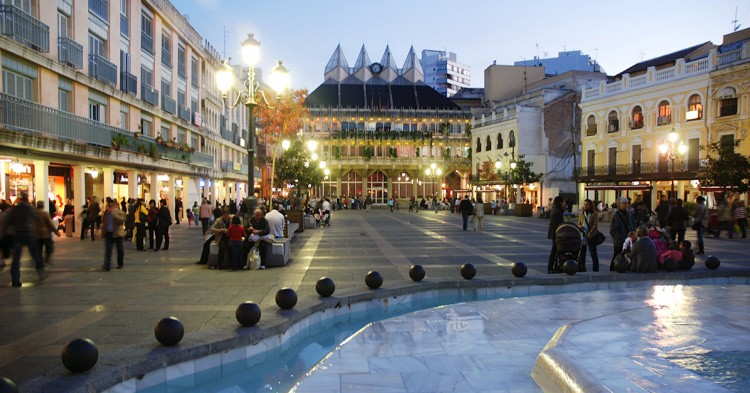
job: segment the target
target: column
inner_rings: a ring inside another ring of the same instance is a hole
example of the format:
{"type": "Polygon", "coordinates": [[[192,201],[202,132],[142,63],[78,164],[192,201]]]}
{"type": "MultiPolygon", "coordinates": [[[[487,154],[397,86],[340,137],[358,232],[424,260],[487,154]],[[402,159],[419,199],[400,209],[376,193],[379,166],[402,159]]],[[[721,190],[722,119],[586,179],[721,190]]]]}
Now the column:
{"type": "MultiPolygon", "coordinates": [[[[134,198],[138,197],[138,171],[130,170],[126,172],[128,177],[127,198],[134,198]]],[[[106,179],[105,181],[105,188],[106,186],[106,179]]]]}
{"type": "Polygon", "coordinates": [[[45,208],[48,200],[49,184],[49,162],[42,160],[33,160],[34,170],[34,178],[33,182],[35,195],[29,195],[30,200],[33,198],[37,201],[45,201],[45,208]]]}
{"type": "Polygon", "coordinates": [[[85,203],[86,194],[85,196],[85,166],[73,166],[73,177],[72,181],[73,195],[73,203],[75,207],[75,211],[79,214],[81,206],[85,203]]]}
{"type": "Polygon", "coordinates": [[[148,174],[150,182],[151,187],[149,200],[153,198],[156,202],[158,208],[159,192],[160,188],[161,190],[161,185],[159,181],[158,180],[158,175],[155,173],[151,173],[149,174],[148,174]]]}
{"type": "Polygon", "coordinates": [[[393,189],[393,185],[392,176],[388,175],[387,183],[388,197],[391,198],[395,198],[394,190],[393,189]]]}
{"type": "Polygon", "coordinates": [[[176,217],[174,216],[175,210],[176,180],[178,176],[168,175],[169,179],[167,182],[169,189],[166,196],[167,202],[167,206],[173,219],[173,223],[176,223],[176,217]]]}
{"type": "Polygon", "coordinates": [[[679,180],[681,181],[677,181],[677,189],[676,187],[677,194],[677,198],[680,199],[684,199],[685,185],[685,181],[679,180]]]}
{"type": "Polygon", "coordinates": [[[418,195],[418,177],[412,177],[412,194],[414,197],[416,199],[418,195]]]}
{"type": "Polygon", "coordinates": [[[367,197],[368,193],[367,176],[363,176],[362,181],[362,196],[363,200],[367,197]]]}
{"type": "Polygon", "coordinates": [[[343,194],[342,187],[342,178],[339,174],[339,176],[337,176],[336,184],[337,190],[337,196],[339,196],[344,195],[345,197],[347,196],[343,194]]]}
{"type": "Polygon", "coordinates": [[[115,198],[114,191],[114,173],[113,168],[104,167],[102,171],[103,181],[103,198],[110,197],[115,198]]]}

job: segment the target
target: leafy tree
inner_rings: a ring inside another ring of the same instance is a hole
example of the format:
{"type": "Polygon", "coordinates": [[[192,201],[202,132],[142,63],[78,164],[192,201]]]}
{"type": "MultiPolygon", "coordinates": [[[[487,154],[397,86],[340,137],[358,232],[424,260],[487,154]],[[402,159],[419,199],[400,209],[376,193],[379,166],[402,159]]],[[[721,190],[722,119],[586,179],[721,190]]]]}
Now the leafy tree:
{"type": "Polygon", "coordinates": [[[515,160],[516,164],[516,168],[510,170],[508,181],[511,184],[525,184],[538,182],[543,175],[543,173],[536,173],[531,170],[533,163],[525,161],[523,156],[518,156],[518,159],[515,160]]]}
{"type": "MultiPolygon", "coordinates": [[[[308,93],[307,90],[287,90],[269,101],[267,104],[261,97],[255,101],[260,103],[255,109],[255,116],[257,124],[263,128],[258,135],[268,143],[273,144],[283,138],[296,135],[297,131],[303,127],[303,119],[309,117],[309,112],[304,104],[308,93]]],[[[267,94],[268,97],[273,94],[267,94]]]]}
{"type": "Polygon", "coordinates": [[[290,148],[284,151],[276,164],[275,171],[277,182],[280,186],[287,184],[295,185],[297,196],[299,196],[300,189],[306,189],[308,184],[314,187],[320,184],[324,177],[323,170],[319,167],[318,163],[311,160],[303,143],[299,140],[294,140],[291,144],[290,148]]]}
{"type": "Polygon", "coordinates": [[[723,188],[726,195],[733,192],[743,194],[750,189],[748,182],[750,175],[750,158],[736,152],[735,149],[739,144],[741,140],[736,140],[731,145],[719,142],[713,143],[705,147],[708,151],[708,161],[706,175],[705,185],[723,188]]]}

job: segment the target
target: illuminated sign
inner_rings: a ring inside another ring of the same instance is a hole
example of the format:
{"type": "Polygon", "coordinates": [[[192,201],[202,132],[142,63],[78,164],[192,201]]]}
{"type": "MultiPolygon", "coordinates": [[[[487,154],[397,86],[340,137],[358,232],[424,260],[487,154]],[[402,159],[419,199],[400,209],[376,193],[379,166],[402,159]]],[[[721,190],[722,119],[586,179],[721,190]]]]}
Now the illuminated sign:
{"type": "Polygon", "coordinates": [[[25,164],[22,164],[18,162],[14,162],[9,164],[9,167],[12,172],[16,174],[31,174],[32,170],[30,166],[25,164]]]}

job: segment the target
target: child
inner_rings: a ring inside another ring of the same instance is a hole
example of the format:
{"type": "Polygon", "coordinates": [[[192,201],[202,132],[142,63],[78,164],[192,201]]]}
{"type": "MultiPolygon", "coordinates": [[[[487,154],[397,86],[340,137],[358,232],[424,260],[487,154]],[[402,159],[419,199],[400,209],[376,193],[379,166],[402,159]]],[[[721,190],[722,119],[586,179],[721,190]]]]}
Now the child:
{"type": "Polygon", "coordinates": [[[242,254],[243,256],[242,247],[243,238],[245,235],[245,230],[241,223],[241,219],[237,216],[232,218],[231,224],[227,230],[226,235],[229,240],[229,245],[232,258],[232,271],[240,270],[243,266],[242,261],[242,254]]]}
{"type": "Polygon", "coordinates": [[[694,266],[695,262],[695,255],[692,249],[691,250],[691,245],[690,241],[684,240],[680,243],[680,250],[682,254],[682,259],[680,263],[678,261],[679,269],[684,270],[690,270],[694,266]]]}
{"type": "Polygon", "coordinates": [[[628,253],[637,239],[636,233],[633,231],[629,231],[627,237],[623,245],[623,247],[622,251],[628,251],[628,253]]]}
{"type": "Polygon", "coordinates": [[[191,226],[194,219],[194,215],[192,209],[186,209],[187,211],[188,226],[190,227],[191,226]]]}
{"type": "Polygon", "coordinates": [[[657,254],[658,258],[659,266],[663,268],[663,264],[666,259],[674,259],[679,265],[682,261],[682,254],[680,250],[678,250],[678,243],[675,241],[670,241],[668,245],[668,250],[661,254],[657,254]]]}

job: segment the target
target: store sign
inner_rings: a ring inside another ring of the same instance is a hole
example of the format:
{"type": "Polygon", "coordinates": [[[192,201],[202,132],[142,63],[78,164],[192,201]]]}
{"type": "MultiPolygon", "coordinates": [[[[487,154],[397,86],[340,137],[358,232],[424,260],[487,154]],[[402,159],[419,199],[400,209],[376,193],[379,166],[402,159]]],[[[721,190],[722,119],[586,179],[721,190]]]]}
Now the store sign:
{"type": "Polygon", "coordinates": [[[200,112],[194,112],[193,115],[193,123],[195,126],[202,127],[202,117],[200,112]]]}
{"type": "Polygon", "coordinates": [[[19,175],[24,174],[30,174],[32,173],[32,169],[29,165],[16,162],[12,163],[10,163],[9,166],[10,170],[15,174],[19,175]]]}

